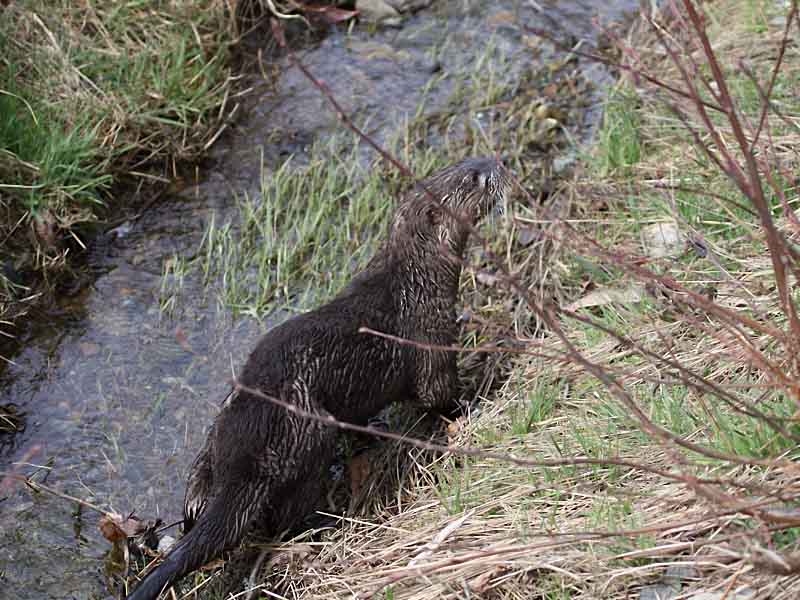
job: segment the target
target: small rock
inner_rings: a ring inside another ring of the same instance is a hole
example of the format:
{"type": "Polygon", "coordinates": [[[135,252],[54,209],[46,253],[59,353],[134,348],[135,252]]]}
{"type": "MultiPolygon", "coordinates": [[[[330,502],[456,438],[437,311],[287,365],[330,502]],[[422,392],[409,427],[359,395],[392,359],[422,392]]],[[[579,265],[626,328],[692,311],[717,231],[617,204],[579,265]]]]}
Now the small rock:
{"type": "Polygon", "coordinates": [[[574,166],[576,162],[576,156],[574,152],[570,152],[569,154],[563,156],[559,156],[554,159],[552,167],[554,175],[562,175],[574,166]]]}
{"type": "Polygon", "coordinates": [[[698,570],[695,566],[683,564],[676,564],[668,567],[665,572],[662,578],[665,583],[681,583],[685,581],[696,580],[700,579],[700,574],[698,570]]]}
{"type": "Polygon", "coordinates": [[[166,535],[159,540],[157,549],[159,553],[166,554],[172,547],[176,541],[174,537],[166,535]]]}
{"type": "Polygon", "coordinates": [[[476,279],[481,284],[491,287],[497,284],[498,278],[496,275],[482,271],[476,274],[476,279]]]}
{"type": "Polygon", "coordinates": [[[641,589],[639,596],[639,600],[670,600],[678,595],[680,591],[680,585],[669,585],[660,583],[646,586],[641,589]]]}
{"type": "Polygon", "coordinates": [[[541,233],[540,229],[533,227],[526,227],[519,230],[517,234],[517,241],[523,246],[527,246],[537,240],[541,239],[541,233]]]}
{"type": "Polygon", "coordinates": [[[133,226],[130,221],[126,221],[121,224],[109,230],[108,233],[111,236],[121,239],[127,237],[129,233],[133,230],[133,226]]]}
{"type": "Polygon", "coordinates": [[[434,0],[386,0],[387,5],[388,4],[397,11],[401,13],[410,12],[414,12],[428,7],[434,0]]]}
{"type": "Polygon", "coordinates": [[[537,119],[542,120],[546,119],[551,116],[551,112],[550,107],[546,104],[540,104],[535,110],[534,114],[537,119]]]}
{"type": "Polygon", "coordinates": [[[772,28],[779,29],[784,28],[786,24],[786,15],[780,15],[770,19],[769,24],[772,28]]]}
{"type": "Polygon", "coordinates": [[[396,9],[384,0],[357,0],[356,5],[360,18],[366,21],[378,23],[395,22],[401,19],[400,14],[396,9]]]}
{"type": "Polygon", "coordinates": [[[656,258],[673,257],[679,255],[683,251],[685,243],[685,238],[676,221],[667,221],[669,222],[656,223],[643,228],[641,232],[641,241],[644,252],[651,258],[656,258]]]}
{"type": "Polygon", "coordinates": [[[542,121],[543,129],[546,131],[550,131],[557,128],[560,124],[558,120],[550,117],[548,117],[542,121]]]}

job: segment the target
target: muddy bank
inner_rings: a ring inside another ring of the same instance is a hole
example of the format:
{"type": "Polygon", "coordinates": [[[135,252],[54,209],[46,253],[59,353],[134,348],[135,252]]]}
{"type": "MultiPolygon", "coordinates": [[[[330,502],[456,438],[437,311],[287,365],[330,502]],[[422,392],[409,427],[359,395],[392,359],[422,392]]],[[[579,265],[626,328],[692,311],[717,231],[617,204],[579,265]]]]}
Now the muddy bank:
{"type": "MultiPolygon", "coordinates": [[[[175,272],[164,278],[165,264],[196,257],[209,222],[240,224],[236,197],[246,194],[258,203],[262,195],[261,175],[290,156],[299,169],[311,159],[315,145],[342,131],[337,119],[317,90],[284,60],[267,84],[254,75],[248,115],[212,149],[211,164],[179,192],[162,199],[135,222],[125,223],[95,242],[87,254],[87,286],[64,293],[54,314],[43,315],[0,378],[0,403],[13,402],[27,413],[27,429],[2,448],[0,467],[46,480],[48,484],[120,513],[132,510],[170,522],[179,519],[185,474],[235,370],[260,334],[293,310],[287,301],[278,309],[231,318],[232,311],[196,271],[187,271],[181,282],[176,308],[164,313],[164,286],[174,284],[175,272]]],[[[519,142],[528,121],[513,120],[514,130],[498,126],[516,97],[530,103],[547,95],[549,65],[565,63],[567,56],[525,33],[523,24],[561,23],[576,39],[591,43],[598,37],[590,19],[597,13],[592,2],[540,3],[548,19],[531,3],[438,2],[405,20],[399,29],[377,29],[363,25],[331,31],[320,42],[297,53],[313,73],[326,83],[342,104],[378,141],[390,143],[415,116],[431,125],[416,140],[445,152],[455,145],[483,144],[501,151],[519,142]],[[470,102],[476,98],[494,98],[482,106],[470,102]],[[493,84],[498,93],[486,95],[493,84]]],[[[58,498],[34,496],[16,486],[0,503],[0,562],[4,586],[15,598],[107,598],[114,583],[105,570],[109,548],[96,529],[96,516],[58,498]]],[[[608,72],[573,60],[566,67],[585,83],[584,105],[570,112],[562,122],[573,139],[587,138],[597,122],[608,72]]],[[[607,18],[618,18],[637,3],[622,0],[603,7],[607,18]]],[[[361,147],[354,158],[367,167],[375,155],[361,147]]],[[[348,255],[340,255],[339,271],[349,269],[348,255]]],[[[520,160],[543,150],[524,147],[520,160]]],[[[566,157],[575,151],[566,143],[559,145],[566,157]]]]}

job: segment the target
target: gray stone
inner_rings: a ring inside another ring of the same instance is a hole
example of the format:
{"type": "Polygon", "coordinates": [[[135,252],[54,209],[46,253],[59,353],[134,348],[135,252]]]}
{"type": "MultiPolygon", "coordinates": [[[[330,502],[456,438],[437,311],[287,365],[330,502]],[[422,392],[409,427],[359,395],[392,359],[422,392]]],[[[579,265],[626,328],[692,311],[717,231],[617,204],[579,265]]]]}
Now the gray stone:
{"type": "Polygon", "coordinates": [[[420,10],[429,6],[433,0],[386,0],[386,3],[392,6],[397,11],[401,13],[412,12],[420,10]]]}
{"type": "Polygon", "coordinates": [[[356,5],[360,18],[367,21],[378,23],[378,22],[395,21],[400,19],[400,13],[392,6],[384,0],[357,0],[356,5]]]}
{"type": "Polygon", "coordinates": [[[654,223],[643,228],[641,232],[641,239],[644,252],[652,258],[661,258],[678,256],[684,250],[685,244],[685,236],[681,231],[677,222],[673,221],[654,223]]]}
{"type": "Polygon", "coordinates": [[[166,554],[172,547],[176,541],[174,537],[166,535],[159,540],[158,547],[157,549],[159,553],[166,554]]]}
{"type": "Polygon", "coordinates": [[[747,587],[743,587],[735,591],[719,592],[711,592],[701,591],[689,597],[689,600],[748,600],[754,596],[756,592],[751,588],[747,587]]]}
{"type": "Polygon", "coordinates": [[[680,591],[680,585],[671,585],[660,583],[646,586],[641,589],[639,596],[639,600],[670,600],[678,595],[680,591]]]}
{"type": "Polygon", "coordinates": [[[672,565],[667,568],[662,578],[665,583],[681,583],[686,581],[697,580],[701,577],[696,567],[692,565],[676,564],[677,565],[672,565]]]}

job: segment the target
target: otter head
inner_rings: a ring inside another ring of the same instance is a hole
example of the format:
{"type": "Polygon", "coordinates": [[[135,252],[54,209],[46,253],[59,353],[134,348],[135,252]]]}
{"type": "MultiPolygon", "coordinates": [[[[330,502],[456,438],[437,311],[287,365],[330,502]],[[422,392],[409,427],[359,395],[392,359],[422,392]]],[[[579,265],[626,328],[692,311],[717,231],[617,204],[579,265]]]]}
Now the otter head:
{"type": "Polygon", "coordinates": [[[504,165],[495,158],[470,158],[440,170],[418,184],[402,201],[395,215],[391,237],[401,242],[443,246],[455,257],[462,257],[469,233],[481,218],[497,207],[502,209],[509,184],[504,165]]]}

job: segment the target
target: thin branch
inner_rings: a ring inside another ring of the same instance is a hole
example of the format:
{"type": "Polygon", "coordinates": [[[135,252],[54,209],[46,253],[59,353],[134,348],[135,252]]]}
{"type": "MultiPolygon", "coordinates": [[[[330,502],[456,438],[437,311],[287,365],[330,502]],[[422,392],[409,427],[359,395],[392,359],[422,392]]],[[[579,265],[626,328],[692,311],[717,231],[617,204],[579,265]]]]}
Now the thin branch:
{"type": "Polygon", "coordinates": [[[767,120],[768,112],[772,107],[771,98],[780,68],[783,63],[785,52],[789,42],[789,33],[794,16],[797,14],[798,8],[797,0],[792,0],[792,4],[786,19],[784,30],[779,48],[779,53],[772,70],[770,81],[765,92],[763,92],[755,77],[747,67],[740,60],[740,66],[749,77],[755,83],[761,97],[762,105],[758,126],[749,149],[751,153],[755,151],[763,128],[767,120]]]}

